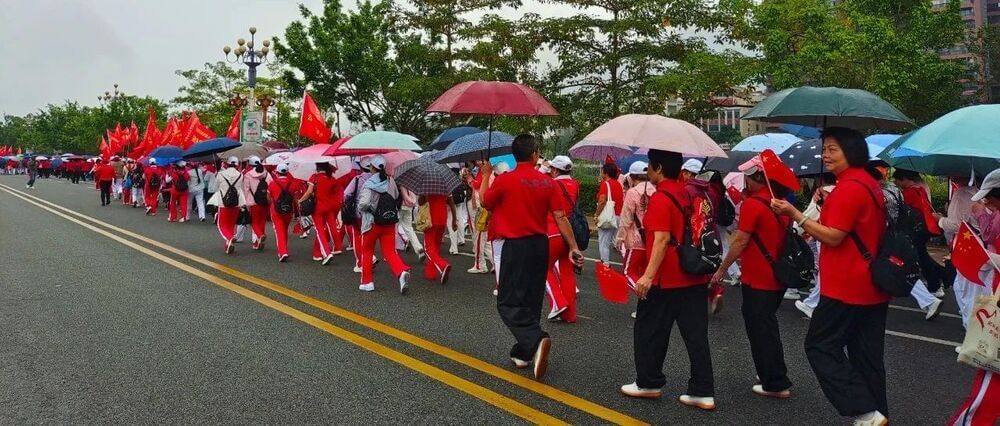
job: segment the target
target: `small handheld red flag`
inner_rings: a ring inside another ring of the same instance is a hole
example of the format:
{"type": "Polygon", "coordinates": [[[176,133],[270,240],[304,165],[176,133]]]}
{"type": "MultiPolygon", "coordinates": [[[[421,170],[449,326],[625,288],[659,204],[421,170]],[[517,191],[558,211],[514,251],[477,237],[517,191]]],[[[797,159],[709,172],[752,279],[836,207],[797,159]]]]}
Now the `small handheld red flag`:
{"type": "Polygon", "coordinates": [[[954,240],[952,254],[952,262],[958,273],[968,280],[979,285],[985,285],[983,281],[980,277],[980,272],[984,265],[990,260],[989,255],[980,239],[966,222],[963,221],[954,240]]]}
{"type": "Polygon", "coordinates": [[[770,149],[766,149],[760,154],[760,158],[764,174],[766,179],[780,184],[793,191],[797,191],[801,188],[798,180],[793,171],[784,163],[780,159],[774,151],[770,149]]]}
{"type": "Polygon", "coordinates": [[[628,302],[628,297],[630,289],[628,278],[624,275],[601,262],[597,262],[596,267],[596,277],[602,297],[613,303],[623,304],[628,302]]]}
{"type": "Polygon", "coordinates": [[[308,93],[304,92],[299,132],[299,135],[309,139],[319,144],[323,144],[330,143],[333,134],[327,125],[319,108],[308,93]]]}

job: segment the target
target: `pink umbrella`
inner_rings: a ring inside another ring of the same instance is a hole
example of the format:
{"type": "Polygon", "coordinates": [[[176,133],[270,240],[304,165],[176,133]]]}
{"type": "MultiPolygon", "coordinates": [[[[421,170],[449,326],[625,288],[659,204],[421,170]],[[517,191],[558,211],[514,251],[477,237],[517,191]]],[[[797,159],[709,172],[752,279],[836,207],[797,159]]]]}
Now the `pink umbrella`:
{"type": "MultiPolygon", "coordinates": [[[[345,156],[331,157],[320,156],[322,157],[314,157],[321,162],[326,162],[335,167],[333,177],[340,177],[350,173],[352,164],[350,158],[345,156]]],[[[299,179],[306,180],[310,178],[316,171],[316,162],[299,162],[294,160],[289,163],[289,172],[295,177],[299,179]]]]}
{"type": "Polygon", "coordinates": [[[314,144],[314,145],[295,151],[292,156],[291,161],[303,163],[313,163],[321,161],[320,157],[326,156],[325,152],[332,146],[329,144],[314,144]]]}
{"type": "Polygon", "coordinates": [[[392,175],[396,175],[395,171],[398,166],[404,162],[416,159],[420,157],[420,155],[411,151],[398,151],[382,154],[386,161],[386,170],[392,175]]]}
{"type": "Polygon", "coordinates": [[[657,115],[627,114],[610,120],[587,135],[583,140],[594,143],[662,150],[703,157],[727,157],[726,153],[710,137],[697,127],[685,121],[657,115]]]}
{"type": "Polygon", "coordinates": [[[632,147],[610,143],[596,142],[585,140],[576,144],[568,150],[569,156],[573,158],[595,161],[604,161],[608,155],[616,159],[623,158],[633,154],[634,149],[632,147]]]}
{"type": "Polygon", "coordinates": [[[452,114],[522,115],[532,116],[559,115],[553,106],[543,97],[533,89],[527,86],[512,82],[492,81],[467,81],[453,87],[441,95],[427,108],[427,112],[444,112],[452,114]]]}

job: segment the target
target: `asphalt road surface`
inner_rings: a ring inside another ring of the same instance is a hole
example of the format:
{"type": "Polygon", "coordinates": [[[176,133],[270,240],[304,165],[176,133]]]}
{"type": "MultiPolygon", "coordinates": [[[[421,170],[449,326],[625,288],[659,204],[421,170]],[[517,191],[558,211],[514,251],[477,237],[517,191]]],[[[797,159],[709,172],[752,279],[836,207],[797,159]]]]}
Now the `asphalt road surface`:
{"type": "MultiPolygon", "coordinates": [[[[224,255],[222,240],[211,222],[167,223],[165,211],[154,217],[116,203],[102,208],[92,182],[73,185],[56,179],[39,179],[35,190],[25,191],[23,177],[2,176],[0,186],[0,423],[418,423],[422,424],[623,423],[682,424],[846,424],[823,396],[801,349],[808,322],[787,300],[778,312],[794,397],[776,401],[751,394],[754,372],[739,307],[740,291],[729,290],[724,311],[709,320],[718,410],[705,412],[680,405],[675,398],[685,390],[689,366],[679,334],[675,333],[664,369],[668,379],[662,400],[635,400],[619,395],[618,386],[633,381],[631,305],[614,305],[599,298],[590,263],[580,281],[578,324],[544,323],[554,342],[550,367],[542,384],[531,379],[529,370],[513,370],[506,355],[513,341],[496,314],[492,275],[467,275],[472,259],[466,255],[449,256],[456,268],[448,285],[426,282],[412,252],[403,257],[415,269],[409,294],[402,296],[385,265],[376,266],[376,292],[359,292],[351,251],[343,253],[326,266],[310,260],[312,240],[291,239],[291,261],[278,264],[269,225],[267,246],[262,252],[250,251],[249,242],[238,245],[235,255],[224,255]]],[[[964,334],[950,293],[942,315],[928,323],[911,299],[895,299],[889,313],[886,358],[891,418],[896,425],[943,424],[968,392],[974,371],[957,363],[954,349],[964,334]]]]}

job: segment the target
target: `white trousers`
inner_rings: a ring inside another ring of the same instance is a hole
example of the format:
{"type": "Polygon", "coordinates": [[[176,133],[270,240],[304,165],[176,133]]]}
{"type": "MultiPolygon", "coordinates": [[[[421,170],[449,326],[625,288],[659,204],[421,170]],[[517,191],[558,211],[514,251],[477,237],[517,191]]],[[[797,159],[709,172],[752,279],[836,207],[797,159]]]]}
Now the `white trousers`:
{"type": "MultiPolygon", "coordinates": [[[[918,280],[915,284],[910,294],[915,300],[920,309],[927,310],[932,303],[938,300],[927,288],[925,283],[921,280],[918,280]]],[[[818,304],[820,297],[820,284],[817,276],[816,284],[811,291],[809,295],[803,302],[814,310],[818,304]]]]}
{"type": "Polygon", "coordinates": [[[451,228],[452,216],[450,210],[449,211],[448,222],[446,226],[448,230],[450,242],[450,252],[458,252],[458,244],[464,244],[466,241],[466,227],[468,223],[469,214],[468,209],[468,203],[462,203],[456,206],[456,211],[458,230],[456,231],[451,228]]]}
{"type": "Polygon", "coordinates": [[[424,250],[423,246],[420,239],[417,235],[413,226],[414,210],[413,208],[403,207],[399,213],[399,222],[397,226],[397,234],[404,240],[410,244],[414,251],[414,253],[418,253],[424,250]]]}
{"type": "Polygon", "coordinates": [[[119,199],[121,198],[123,189],[123,180],[120,178],[114,178],[112,182],[112,194],[114,198],[119,199]]]}
{"type": "MultiPolygon", "coordinates": [[[[729,240],[730,234],[727,229],[727,228],[717,224],[717,230],[721,240],[722,252],[722,257],[725,258],[729,251],[729,240]]],[[[733,262],[726,271],[731,278],[738,280],[742,274],[738,262],[733,262]]]]}
{"type": "MultiPolygon", "coordinates": [[[[953,290],[962,318],[963,327],[967,327],[975,300],[978,295],[990,295],[992,290],[987,287],[979,285],[965,278],[958,272],[953,285],[953,290]]],[[[992,282],[992,272],[986,275],[987,280],[983,281],[988,284],[992,282]]]]}
{"type": "Polygon", "coordinates": [[[190,219],[193,208],[191,209],[192,201],[195,201],[197,206],[197,211],[199,219],[205,219],[205,204],[204,195],[203,191],[199,190],[192,190],[188,192],[187,207],[187,217],[184,219],[190,219]]]}
{"type": "MultiPolygon", "coordinates": [[[[474,252],[474,261],[473,268],[482,270],[489,268],[488,260],[493,262],[493,247],[488,238],[487,232],[482,232],[475,230],[473,234],[474,252]]],[[[497,263],[494,262],[494,268],[497,263]]]]}
{"type": "Polygon", "coordinates": [[[133,203],[144,206],[145,205],[144,196],[144,189],[141,187],[131,187],[132,197],[133,203]]]}
{"type": "Polygon", "coordinates": [[[606,264],[609,263],[612,249],[613,249],[614,239],[618,231],[617,227],[605,229],[603,228],[598,228],[598,245],[601,261],[606,264]]]}

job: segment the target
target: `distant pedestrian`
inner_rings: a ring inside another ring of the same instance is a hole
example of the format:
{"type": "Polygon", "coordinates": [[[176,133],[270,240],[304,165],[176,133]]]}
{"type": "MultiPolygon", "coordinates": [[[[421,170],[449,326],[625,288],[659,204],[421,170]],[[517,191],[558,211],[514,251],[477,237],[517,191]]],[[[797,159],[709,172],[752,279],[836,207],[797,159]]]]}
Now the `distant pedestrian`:
{"type": "Polygon", "coordinates": [[[205,200],[206,178],[201,165],[195,164],[187,170],[188,186],[188,197],[186,203],[188,209],[188,213],[185,217],[186,220],[189,220],[191,216],[191,210],[197,209],[197,214],[200,221],[204,222],[206,217],[205,210],[205,200]]]}
{"type": "Polygon", "coordinates": [[[229,157],[224,167],[216,176],[219,182],[217,191],[207,203],[218,208],[217,227],[225,242],[224,249],[226,253],[230,254],[234,252],[235,246],[236,223],[241,211],[246,204],[243,191],[239,190],[244,175],[239,171],[239,160],[235,157],[229,157]]]}
{"type": "Polygon", "coordinates": [[[266,237],[266,223],[269,212],[267,194],[267,174],[260,158],[256,156],[252,156],[247,159],[249,167],[244,172],[244,178],[241,186],[250,216],[250,224],[252,240],[252,249],[257,250],[263,249],[263,244],[266,237]]]}
{"type": "Polygon", "coordinates": [[[168,172],[170,177],[170,199],[168,203],[168,221],[175,222],[186,222],[190,206],[188,194],[190,190],[189,183],[189,178],[186,161],[181,160],[176,163],[173,169],[168,172]]]}
{"type": "Polygon", "coordinates": [[[37,177],[38,171],[38,162],[33,157],[27,161],[27,172],[28,180],[26,184],[26,189],[34,189],[34,185],[37,177]]]}
{"type": "Polygon", "coordinates": [[[102,207],[111,204],[112,192],[112,188],[115,172],[113,167],[104,163],[100,158],[95,162],[94,177],[99,187],[102,207]]]}
{"type": "MultiPolygon", "coordinates": [[[[570,247],[563,238],[555,219],[552,214],[547,219],[546,231],[548,239],[548,257],[546,283],[546,292],[549,297],[550,305],[550,310],[547,317],[550,321],[559,320],[569,323],[576,323],[577,317],[577,287],[574,261],[570,256],[570,247]]],[[[580,186],[578,182],[571,177],[574,166],[572,161],[569,157],[560,155],[553,158],[549,163],[549,173],[557,187],[557,197],[562,197],[565,211],[572,211],[578,202],[580,186]]]]}
{"type": "Polygon", "coordinates": [[[295,194],[301,192],[305,183],[289,174],[289,168],[287,162],[276,165],[275,173],[268,186],[268,204],[270,208],[270,216],[275,235],[279,262],[285,262],[289,256],[287,244],[289,226],[293,219],[293,213],[295,205],[295,194]]]}
{"type": "Polygon", "coordinates": [[[422,198],[427,205],[430,216],[430,226],[424,232],[425,241],[424,246],[427,257],[425,266],[424,277],[429,280],[438,281],[442,284],[447,283],[453,266],[441,255],[441,247],[445,232],[453,232],[459,228],[454,197],[444,194],[439,195],[428,195],[422,198]]]}
{"type": "Polygon", "coordinates": [[[398,211],[401,200],[398,187],[393,179],[387,174],[385,159],[381,156],[376,156],[369,161],[373,176],[363,184],[358,198],[358,212],[361,217],[361,226],[362,244],[360,248],[362,252],[362,272],[359,289],[363,291],[371,291],[375,289],[373,276],[374,254],[376,243],[381,247],[382,253],[394,276],[398,279],[399,291],[404,294],[407,290],[410,273],[409,268],[400,257],[395,248],[395,229],[398,222],[398,211]]]}
{"type": "Polygon", "coordinates": [[[618,223],[621,213],[624,195],[623,187],[618,178],[620,173],[618,167],[612,160],[604,164],[601,169],[601,179],[599,183],[597,197],[597,207],[594,218],[597,223],[599,252],[601,261],[607,265],[610,261],[610,257],[618,227],[618,223]],[[610,215],[603,219],[604,212],[608,203],[613,203],[613,208],[610,215]]]}

